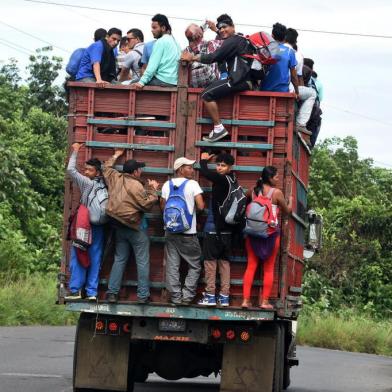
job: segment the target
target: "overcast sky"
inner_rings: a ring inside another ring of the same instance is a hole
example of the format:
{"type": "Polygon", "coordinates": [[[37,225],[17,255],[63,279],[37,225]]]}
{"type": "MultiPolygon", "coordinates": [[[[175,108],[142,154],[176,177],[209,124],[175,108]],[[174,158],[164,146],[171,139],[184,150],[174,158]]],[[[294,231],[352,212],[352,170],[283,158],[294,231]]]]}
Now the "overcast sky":
{"type": "MultiPolygon", "coordinates": [[[[147,16],[124,13],[107,12],[28,2],[21,0],[0,0],[0,62],[4,63],[11,57],[18,59],[21,69],[27,65],[29,52],[46,45],[45,43],[11,28],[7,24],[55,45],[54,53],[63,57],[66,61],[73,49],[91,44],[93,31],[99,27],[119,27],[124,33],[135,26],[143,30],[146,41],[152,39],[150,31],[150,15],[160,12],[168,16],[189,18],[198,23],[202,22],[206,17],[213,20],[222,13],[229,13],[236,24],[238,32],[249,33],[261,30],[271,31],[268,27],[256,27],[250,25],[269,26],[278,21],[299,31],[298,46],[305,56],[315,59],[315,68],[324,86],[323,121],[320,138],[353,135],[358,139],[360,156],[373,158],[379,166],[392,167],[391,145],[392,141],[392,100],[390,96],[392,89],[392,39],[325,34],[301,31],[303,29],[392,36],[392,0],[310,0],[269,2],[258,0],[212,2],[204,0],[193,1],[175,0],[153,0],[133,2],[122,0],[111,2],[100,0],[53,0],[53,2],[148,14],[147,16]]],[[[173,28],[173,34],[183,47],[187,46],[183,31],[191,21],[169,18],[173,28]]],[[[210,32],[207,37],[214,37],[210,32]]]]}

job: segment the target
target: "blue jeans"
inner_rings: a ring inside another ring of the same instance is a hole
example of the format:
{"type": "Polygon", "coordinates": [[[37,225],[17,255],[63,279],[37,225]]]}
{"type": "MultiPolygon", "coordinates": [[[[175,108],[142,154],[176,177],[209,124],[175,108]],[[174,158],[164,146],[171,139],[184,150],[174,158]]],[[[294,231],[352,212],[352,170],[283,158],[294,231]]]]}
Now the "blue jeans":
{"type": "Polygon", "coordinates": [[[132,246],[134,252],[137,269],[137,277],[138,281],[137,292],[138,299],[144,299],[148,298],[150,294],[149,269],[149,240],[148,236],[144,230],[135,230],[125,227],[115,227],[115,250],[114,261],[110,275],[108,286],[108,293],[116,294],[120,291],[124,270],[127,262],[129,258],[132,246]]]}
{"type": "Polygon", "coordinates": [[[90,261],[90,265],[87,269],[80,265],[77,259],[75,247],[71,249],[70,271],[71,275],[69,285],[70,292],[73,293],[77,292],[85,287],[87,296],[96,296],[97,292],[98,282],[104,243],[104,226],[100,225],[91,225],[92,229],[92,243],[88,250],[90,261]]]}

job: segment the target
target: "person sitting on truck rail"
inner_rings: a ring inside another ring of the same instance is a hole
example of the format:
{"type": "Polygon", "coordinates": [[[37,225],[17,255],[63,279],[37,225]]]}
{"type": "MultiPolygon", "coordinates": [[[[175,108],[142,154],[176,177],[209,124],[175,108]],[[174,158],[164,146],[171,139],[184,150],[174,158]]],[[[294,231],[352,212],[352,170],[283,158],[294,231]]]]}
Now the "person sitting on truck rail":
{"type": "Polygon", "coordinates": [[[250,75],[250,68],[246,59],[240,56],[244,54],[251,54],[251,50],[246,39],[243,36],[236,34],[233,21],[229,15],[223,14],[217,18],[217,28],[220,36],[223,40],[222,46],[212,53],[206,54],[194,54],[187,52],[183,52],[181,59],[185,61],[192,62],[196,61],[204,64],[221,63],[226,62],[227,66],[228,78],[223,80],[217,80],[211,83],[203,92],[201,96],[205,106],[213,122],[214,127],[208,136],[203,137],[204,141],[215,142],[225,137],[229,133],[224,127],[220,118],[219,109],[216,101],[219,99],[236,92],[252,89],[252,85],[250,75]]]}
{"type": "Polygon", "coordinates": [[[125,267],[129,258],[132,247],[135,257],[138,283],[137,288],[138,303],[148,303],[150,294],[149,269],[150,258],[149,253],[149,238],[147,234],[147,223],[143,213],[150,211],[158,201],[157,191],[159,184],[154,180],[147,180],[146,185],[141,178],[142,168],[146,165],[133,159],[127,160],[124,164],[122,173],[114,169],[113,166],[119,157],[123,154],[125,150],[116,150],[114,155],[105,163],[103,173],[109,192],[109,198],[106,212],[112,219],[111,223],[115,231],[115,250],[114,261],[109,278],[107,296],[108,301],[112,303],[117,302],[125,267]]]}
{"type": "Polygon", "coordinates": [[[174,163],[175,178],[165,182],[162,188],[162,193],[160,201],[161,208],[164,213],[165,235],[166,275],[166,287],[171,296],[171,302],[175,304],[190,304],[195,296],[198,282],[201,270],[201,249],[197,235],[196,224],[196,210],[201,211],[204,209],[203,191],[198,183],[193,179],[194,175],[194,170],[193,166],[195,161],[180,156],[174,163]],[[181,258],[185,260],[188,265],[188,271],[185,280],[184,286],[181,290],[180,273],[179,271],[180,267],[181,258]],[[186,224],[183,223],[183,216],[187,217],[186,224]],[[180,214],[175,213],[181,210],[180,214]]]}
{"type": "MultiPolygon", "coordinates": [[[[185,35],[190,45],[184,50],[195,55],[200,54],[208,54],[214,52],[222,45],[223,41],[218,39],[209,41],[203,40],[204,30],[196,24],[190,24],[185,31],[185,35]]],[[[192,62],[191,66],[190,81],[190,87],[199,88],[206,88],[211,83],[219,78],[219,73],[217,64],[203,64],[199,62],[192,62]]]]}
{"type": "Polygon", "coordinates": [[[124,66],[119,76],[119,82],[126,82],[122,84],[136,83],[140,79],[141,75],[140,71],[141,67],[140,61],[143,54],[144,46],[144,37],[143,33],[140,29],[134,28],[127,31],[127,36],[128,46],[130,50],[127,54],[124,59],[124,66]],[[130,72],[132,73],[131,80],[128,81],[130,72]]]}
{"type": "Polygon", "coordinates": [[[100,87],[104,87],[107,84],[114,82],[117,76],[115,54],[114,50],[121,40],[122,32],[116,28],[111,28],[108,32],[107,37],[94,43],[87,48],[82,58],[76,77],[76,81],[83,82],[96,82],[100,87]]]}
{"type": "Polygon", "coordinates": [[[128,40],[126,36],[125,36],[121,38],[119,45],[119,50],[116,57],[116,61],[117,73],[119,74],[124,67],[124,59],[127,54],[129,51],[128,40]]]}
{"type": "MultiPolygon", "coordinates": [[[[285,41],[285,45],[294,50],[297,62],[296,69],[298,80],[298,98],[300,102],[300,106],[296,118],[296,131],[301,132],[308,136],[311,132],[307,127],[317,95],[315,90],[304,84],[303,72],[304,62],[304,57],[297,47],[297,41],[298,33],[294,28],[289,28],[286,30],[285,41]]],[[[290,90],[294,90],[292,84],[290,86],[290,90]]]]}
{"type": "Polygon", "coordinates": [[[73,151],[68,163],[67,172],[71,178],[77,185],[80,191],[81,195],[80,203],[88,207],[90,221],[92,232],[92,241],[88,251],[90,265],[85,269],[78,260],[76,248],[72,245],[69,267],[70,271],[70,275],[69,287],[70,293],[64,300],[70,300],[81,299],[81,289],[85,289],[88,300],[96,301],[98,284],[98,279],[104,244],[104,225],[108,220],[105,211],[108,195],[107,189],[104,181],[102,177],[101,162],[97,159],[91,159],[85,162],[84,175],[78,172],[76,168],[77,156],[82,145],[76,142],[72,146],[73,151]]]}
{"type": "Polygon", "coordinates": [[[220,292],[218,298],[218,303],[222,306],[229,306],[230,276],[230,265],[229,258],[232,247],[232,238],[233,226],[228,225],[219,211],[219,206],[222,205],[228,194],[230,189],[230,185],[227,176],[234,180],[235,176],[231,170],[234,163],[234,158],[231,154],[225,153],[219,154],[216,158],[216,170],[212,170],[208,168],[208,163],[214,156],[205,152],[201,154],[200,167],[200,172],[202,176],[212,182],[212,189],[207,218],[204,229],[203,246],[204,266],[206,286],[204,296],[198,303],[199,305],[212,306],[216,306],[216,273],[217,267],[220,275],[220,292]]]}
{"type": "Polygon", "coordinates": [[[169,87],[173,87],[177,85],[178,79],[178,61],[180,57],[181,49],[172,34],[172,29],[166,16],[161,14],[156,14],[152,19],[151,29],[154,38],[158,40],[154,44],[151,56],[148,62],[148,65],[138,83],[132,84],[133,88],[140,90],[146,85],[152,86],[169,87]]]}
{"type": "MultiPolygon", "coordinates": [[[[66,79],[68,80],[66,81],[74,81],[75,79],[80,66],[81,61],[85,52],[86,48],[80,48],[76,50],[71,54],[70,58],[66,67],[66,71],[69,75],[70,77],[66,79]]],[[[98,28],[94,33],[93,41],[96,42],[102,39],[105,39],[107,32],[104,28],[98,28]]]]}
{"type": "MultiPolygon", "coordinates": [[[[259,260],[263,261],[263,287],[260,299],[259,306],[264,309],[273,309],[272,305],[269,301],[273,285],[275,265],[280,246],[280,234],[278,226],[276,231],[267,238],[263,238],[247,236],[245,243],[247,254],[247,266],[243,280],[243,299],[242,308],[248,308],[252,306],[250,298],[255,273],[259,264],[259,260]]],[[[279,181],[278,171],[276,167],[272,166],[268,166],[263,169],[260,177],[255,186],[248,194],[249,201],[251,201],[256,197],[261,194],[271,199],[272,207],[272,212],[277,225],[278,221],[279,208],[286,214],[290,214],[292,210],[292,195],[287,203],[281,190],[276,188],[279,181]]]]}
{"type": "Polygon", "coordinates": [[[291,48],[284,45],[284,41],[287,30],[285,26],[279,23],[274,23],[272,31],[272,36],[279,44],[279,60],[274,64],[270,65],[267,73],[260,86],[260,90],[265,91],[289,92],[290,81],[292,82],[295,93],[298,97],[299,92],[298,89],[298,79],[296,69],[297,61],[295,55],[295,51],[291,48]]]}

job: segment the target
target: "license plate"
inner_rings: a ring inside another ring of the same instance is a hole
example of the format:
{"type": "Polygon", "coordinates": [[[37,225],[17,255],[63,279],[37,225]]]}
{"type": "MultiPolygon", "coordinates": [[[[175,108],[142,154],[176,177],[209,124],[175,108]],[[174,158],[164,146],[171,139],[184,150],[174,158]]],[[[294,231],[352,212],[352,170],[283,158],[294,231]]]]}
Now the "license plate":
{"type": "Polygon", "coordinates": [[[160,320],[159,321],[159,331],[168,332],[184,332],[186,329],[186,321],[184,320],[164,319],[160,320]]]}

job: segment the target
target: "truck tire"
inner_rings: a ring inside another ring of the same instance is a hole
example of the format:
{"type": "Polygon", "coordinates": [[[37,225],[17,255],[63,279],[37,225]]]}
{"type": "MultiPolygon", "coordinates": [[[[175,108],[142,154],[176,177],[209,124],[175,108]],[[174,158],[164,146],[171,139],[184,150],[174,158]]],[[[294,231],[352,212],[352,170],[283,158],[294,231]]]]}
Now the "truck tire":
{"type": "Polygon", "coordinates": [[[291,382],[290,375],[290,366],[287,364],[284,365],[283,378],[283,390],[285,390],[289,388],[291,382]]]}
{"type": "Polygon", "coordinates": [[[274,370],[273,387],[272,392],[283,392],[284,367],[285,359],[284,360],[285,344],[285,330],[283,324],[276,324],[276,350],[274,370]]]}

